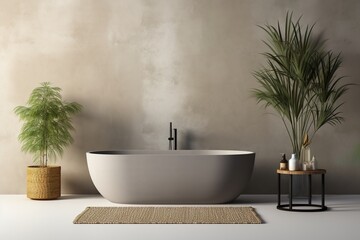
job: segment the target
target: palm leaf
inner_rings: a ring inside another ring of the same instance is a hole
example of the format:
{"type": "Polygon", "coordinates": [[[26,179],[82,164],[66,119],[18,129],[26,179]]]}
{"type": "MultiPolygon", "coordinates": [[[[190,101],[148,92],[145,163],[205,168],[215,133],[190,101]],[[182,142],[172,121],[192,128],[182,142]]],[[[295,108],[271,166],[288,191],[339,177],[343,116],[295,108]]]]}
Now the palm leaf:
{"type": "Polygon", "coordinates": [[[269,51],[262,54],[267,60],[267,65],[259,70],[253,73],[261,87],[253,90],[253,94],[259,103],[264,103],[264,107],[272,107],[280,116],[285,126],[293,147],[293,151],[299,155],[303,137],[312,129],[311,139],[317,131],[323,126],[327,124],[334,125],[341,123],[343,119],[340,107],[344,104],[339,102],[341,98],[347,91],[350,84],[346,84],[342,83],[343,76],[337,77],[336,74],[342,63],[340,54],[336,55],[329,51],[324,51],[324,40],[314,37],[313,30],[315,25],[309,25],[302,27],[300,18],[294,21],[292,13],[287,13],[283,27],[278,21],[277,26],[267,25],[259,27],[267,33],[267,38],[264,42],[269,51]]]}
{"type": "Polygon", "coordinates": [[[63,149],[73,141],[70,131],[74,129],[71,123],[71,116],[81,111],[82,107],[80,104],[74,102],[70,103],[67,103],[62,100],[61,93],[61,89],[58,87],[52,87],[50,83],[45,82],[33,90],[27,102],[28,106],[19,106],[14,109],[15,112],[24,123],[18,138],[22,144],[22,151],[34,154],[33,160],[43,166],[47,165],[49,160],[55,160],[57,156],[61,156],[63,153],[63,149]]]}

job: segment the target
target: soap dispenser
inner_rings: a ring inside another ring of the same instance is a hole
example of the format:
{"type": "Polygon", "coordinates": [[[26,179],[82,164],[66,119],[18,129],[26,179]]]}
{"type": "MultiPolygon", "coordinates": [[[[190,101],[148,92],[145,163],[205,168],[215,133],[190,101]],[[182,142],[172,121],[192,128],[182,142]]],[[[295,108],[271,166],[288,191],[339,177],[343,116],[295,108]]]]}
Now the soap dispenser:
{"type": "Polygon", "coordinates": [[[286,156],[283,152],[282,157],[282,158],[280,162],[280,170],[287,170],[288,168],[288,161],[286,160],[286,156]]]}
{"type": "Polygon", "coordinates": [[[298,169],[297,165],[298,167],[298,162],[296,156],[296,154],[292,154],[292,156],[290,160],[288,162],[290,172],[291,171],[296,171],[298,169]]]}

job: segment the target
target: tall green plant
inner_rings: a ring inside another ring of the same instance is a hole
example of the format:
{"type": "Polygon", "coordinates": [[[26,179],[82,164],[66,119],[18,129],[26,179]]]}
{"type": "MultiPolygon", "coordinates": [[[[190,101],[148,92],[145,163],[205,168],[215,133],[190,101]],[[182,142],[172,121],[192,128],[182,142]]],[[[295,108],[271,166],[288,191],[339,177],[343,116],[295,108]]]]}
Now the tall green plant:
{"type": "Polygon", "coordinates": [[[254,90],[254,95],[259,102],[264,102],[266,107],[272,107],[280,116],[284,124],[291,141],[293,151],[299,158],[303,139],[308,133],[311,140],[315,133],[323,126],[327,124],[334,125],[341,123],[343,118],[339,109],[343,103],[339,102],[340,98],[348,89],[349,84],[345,84],[341,82],[342,76],[337,76],[336,72],[340,68],[342,61],[339,54],[335,54],[331,51],[325,50],[324,41],[314,37],[313,30],[314,25],[303,27],[300,23],[301,18],[293,22],[292,14],[287,14],[284,27],[279,23],[275,26],[270,25],[260,26],[266,33],[269,38],[264,42],[267,46],[269,50],[263,54],[267,61],[267,65],[255,72],[254,76],[258,81],[261,87],[254,90]]]}
{"type": "Polygon", "coordinates": [[[43,82],[40,87],[34,89],[31,94],[27,103],[29,107],[23,106],[19,106],[15,108],[15,112],[24,123],[18,138],[22,144],[22,151],[34,154],[34,162],[38,163],[42,166],[47,166],[49,159],[53,159],[55,160],[58,155],[62,155],[64,147],[73,142],[73,138],[69,132],[74,129],[71,122],[71,115],[72,115],[81,111],[82,106],[75,102],[67,103],[62,100],[61,91],[60,87],[52,87],[50,83],[46,82],[43,82]]]}

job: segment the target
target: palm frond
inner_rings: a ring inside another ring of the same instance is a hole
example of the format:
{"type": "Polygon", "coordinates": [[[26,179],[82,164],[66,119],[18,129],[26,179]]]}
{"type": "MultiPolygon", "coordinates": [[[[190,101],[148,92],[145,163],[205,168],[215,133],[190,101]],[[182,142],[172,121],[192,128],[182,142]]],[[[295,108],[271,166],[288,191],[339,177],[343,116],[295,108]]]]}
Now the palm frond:
{"type": "Polygon", "coordinates": [[[308,25],[304,27],[301,24],[301,17],[293,21],[293,13],[287,13],[283,27],[279,22],[274,26],[270,25],[260,26],[261,29],[265,31],[268,37],[264,42],[269,51],[262,54],[267,60],[267,65],[254,73],[253,75],[257,80],[261,87],[253,90],[253,94],[259,103],[263,102],[266,107],[272,107],[281,116],[292,144],[293,151],[299,155],[303,138],[312,129],[312,136],[323,126],[327,124],[334,125],[341,123],[343,119],[340,109],[343,103],[339,103],[340,99],[346,92],[350,85],[342,83],[343,76],[337,77],[336,74],[342,63],[340,54],[335,55],[332,51],[324,51],[324,40],[314,37],[313,30],[315,25],[308,25]]]}
{"type": "Polygon", "coordinates": [[[22,151],[34,154],[34,162],[38,163],[41,165],[46,166],[49,160],[55,160],[57,156],[62,156],[64,147],[65,147],[73,142],[73,140],[70,131],[74,129],[71,123],[71,115],[81,112],[82,106],[76,102],[67,103],[62,100],[61,91],[60,87],[52,87],[49,82],[45,82],[33,90],[27,102],[28,106],[19,106],[14,109],[15,112],[24,123],[18,138],[22,144],[22,151]]]}

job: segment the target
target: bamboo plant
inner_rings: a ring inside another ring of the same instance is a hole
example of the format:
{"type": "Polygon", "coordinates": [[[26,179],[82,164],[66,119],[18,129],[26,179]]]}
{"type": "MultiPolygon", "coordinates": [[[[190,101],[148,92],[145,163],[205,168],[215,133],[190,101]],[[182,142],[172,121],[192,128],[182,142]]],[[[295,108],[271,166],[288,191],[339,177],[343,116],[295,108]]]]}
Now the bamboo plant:
{"type": "Polygon", "coordinates": [[[340,54],[335,54],[330,50],[325,49],[324,42],[314,36],[313,29],[315,25],[308,25],[304,28],[300,22],[301,18],[294,21],[292,15],[288,13],[286,16],[284,27],[279,22],[274,26],[270,25],[260,26],[266,33],[268,38],[264,42],[268,48],[267,52],[263,53],[267,61],[266,65],[254,73],[254,77],[258,80],[260,87],[254,90],[254,95],[259,102],[265,103],[265,107],[272,107],[279,115],[284,124],[292,145],[293,152],[296,153],[299,159],[304,137],[308,134],[311,141],[317,131],[326,124],[335,125],[340,124],[343,120],[342,114],[340,108],[343,103],[339,99],[347,92],[349,84],[344,84],[342,81],[343,77],[336,74],[342,64],[342,60],[340,54]]]}
{"type": "Polygon", "coordinates": [[[52,87],[49,82],[45,82],[33,90],[27,102],[28,106],[19,106],[15,108],[15,112],[24,123],[18,138],[22,144],[22,151],[33,154],[34,156],[34,162],[39,164],[42,167],[46,167],[50,160],[56,160],[57,156],[62,155],[64,147],[73,142],[73,140],[70,131],[74,129],[71,122],[71,116],[81,111],[82,106],[75,102],[68,103],[62,100],[61,91],[60,87],[52,87]]]}

